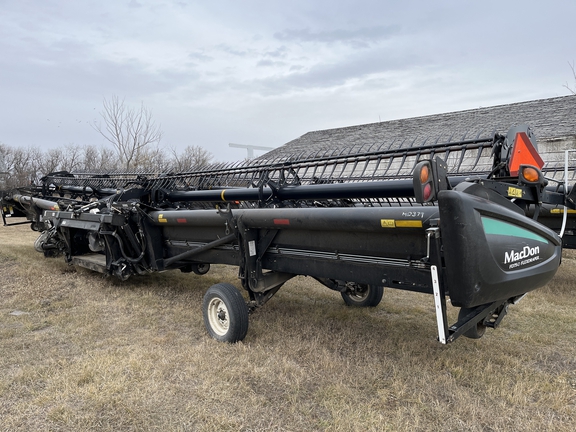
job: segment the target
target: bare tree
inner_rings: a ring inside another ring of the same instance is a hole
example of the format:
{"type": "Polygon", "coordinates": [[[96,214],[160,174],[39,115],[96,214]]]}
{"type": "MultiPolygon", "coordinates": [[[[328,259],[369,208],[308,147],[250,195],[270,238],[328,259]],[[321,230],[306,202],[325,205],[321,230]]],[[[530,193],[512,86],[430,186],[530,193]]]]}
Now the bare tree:
{"type": "Polygon", "coordinates": [[[11,176],[12,168],[13,150],[8,146],[0,142],[0,191],[12,187],[9,185],[11,176]]]}
{"type": "Polygon", "coordinates": [[[85,146],[83,149],[83,157],[82,166],[79,168],[83,171],[92,171],[99,170],[98,162],[99,158],[99,154],[98,147],[94,146],[85,146]]]}
{"type": "Polygon", "coordinates": [[[568,81],[564,86],[565,88],[569,90],[572,94],[576,95],[576,73],[575,64],[574,62],[570,63],[571,62],[568,63],[571,69],[572,73],[575,83],[573,89],[568,83],[568,81]]]}
{"type": "Polygon", "coordinates": [[[0,144],[1,170],[3,172],[1,185],[3,189],[26,186],[37,181],[42,175],[37,162],[42,159],[40,156],[42,152],[36,147],[29,147],[25,149],[21,148],[12,148],[4,144],[0,144]]]}
{"type": "Polygon", "coordinates": [[[106,147],[86,146],[82,148],[82,162],[79,168],[80,169],[86,172],[96,172],[113,171],[118,169],[117,160],[112,149],[106,147]]]}
{"type": "Polygon", "coordinates": [[[124,100],[120,100],[117,96],[113,96],[111,100],[104,99],[103,106],[104,110],[100,113],[105,125],[95,122],[92,126],[109,142],[113,145],[117,153],[121,165],[127,170],[138,167],[140,160],[145,154],[146,147],[152,144],[160,142],[162,135],[160,127],[156,125],[152,119],[151,111],[146,108],[142,103],[138,109],[132,108],[125,105],[124,100]]]}
{"type": "Polygon", "coordinates": [[[78,170],[82,166],[83,162],[83,150],[81,146],[75,145],[72,142],[64,147],[64,151],[62,153],[62,159],[58,169],[71,172],[78,170]]]}
{"type": "Polygon", "coordinates": [[[43,150],[37,147],[16,148],[0,143],[0,190],[5,190],[17,187],[23,187],[36,182],[45,175],[57,171],[67,171],[72,172],[80,170],[86,171],[109,172],[117,169],[117,156],[112,148],[106,147],[68,145],[63,148],[43,150]]]}
{"type": "Polygon", "coordinates": [[[9,172],[11,169],[11,164],[13,149],[7,145],[0,142],[0,171],[5,172],[9,172]]]}
{"type": "Polygon", "coordinates": [[[37,180],[38,175],[38,171],[35,163],[36,155],[39,151],[37,148],[31,147],[27,149],[17,148],[13,150],[12,155],[11,165],[12,173],[11,178],[13,186],[25,186],[37,180]]]}
{"type": "Polygon", "coordinates": [[[60,148],[56,149],[50,149],[44,152],[41,151],[37,148],[32,148],[30,153],[32,168],[41,176],[57,171],[61,171],[61,167],[60,167],[64,157],[64,153],[60,148]]]}
{"type": "Polygon", "coordinates": [[[173,155],[174,165],[174,169],[178,172],[190,171],[207,165],[211,162],[213,155],[205,149],[198,146],[188,145],[180,155],[173,148],[171,151],[173,155]]]}
{"type": "Polygon", "coordinates": [[[154,147],[150,147],[146,148],[141,157],[138,167],[139,168],[148,172],[152,172],[159,173],[169,171],[173,162],[166,156],[166,151],[158,145],[154,147]]]}

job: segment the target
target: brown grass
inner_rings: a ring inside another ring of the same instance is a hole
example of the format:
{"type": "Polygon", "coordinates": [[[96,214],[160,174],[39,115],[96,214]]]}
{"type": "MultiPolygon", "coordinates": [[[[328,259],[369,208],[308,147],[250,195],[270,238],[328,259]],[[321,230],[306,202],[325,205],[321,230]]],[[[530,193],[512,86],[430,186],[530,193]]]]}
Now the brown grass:
{"type": "Polygon", "coordinates": [[[551,285],[529,294],[521,303],[513,307],[501,327],[479,340],[460,339],[447,347],[437,343],[432,296],[387,290],[380,306],[371,310],[346,308],[338,295],[303,277],[287,283],[273,300],[251,317],[247,339],[235,345],[218,343],[208,337],[202,324],[201,299],[209,285],[226,280],[238,286],[235,268],[219,266],[203,277],[175,272],[133,278],[123,283],[82,269],[69,268],[61,259],[46,259],[32,249],[35,235],[28,227],[0,227],[0,431],[152,430],[245,431],[281,430],[500,431],[573,431],[576,420],[576,300],[574,285],[576,274],[576,255],[567,250],[560,270],[551,285]]]}

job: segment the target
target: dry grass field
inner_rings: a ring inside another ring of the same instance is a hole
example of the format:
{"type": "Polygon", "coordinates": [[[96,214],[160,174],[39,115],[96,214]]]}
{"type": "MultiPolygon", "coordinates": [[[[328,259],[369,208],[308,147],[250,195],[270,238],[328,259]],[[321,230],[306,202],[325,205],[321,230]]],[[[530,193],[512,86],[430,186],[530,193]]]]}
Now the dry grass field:
{"type": "Polygon", "coordinates": [[[386,289],[382,303],[375,309],[353,309],[345,306],[338,293],[331,292],[309,278],[293,279],[263,308],[251,316],[248,336],[241,344],[221,344],[209,338],[202,324],[201,300],[209,285],[226,280],[239,287],[235,269],[219,265],[204,276],[169,272],[119,281],[66,265],[62,258],[46,259],[32,248],[36,235],[26,226],[0,228],[0,431],[229,431],[543,431],[574,431],[576,417],[576,255],[566,250],[561,268],[551,285],[533,292],[511,310],[500,327],[478,340],[462,338],[447,347],[437,343],[433,300],[431,296],[386,289]]]}

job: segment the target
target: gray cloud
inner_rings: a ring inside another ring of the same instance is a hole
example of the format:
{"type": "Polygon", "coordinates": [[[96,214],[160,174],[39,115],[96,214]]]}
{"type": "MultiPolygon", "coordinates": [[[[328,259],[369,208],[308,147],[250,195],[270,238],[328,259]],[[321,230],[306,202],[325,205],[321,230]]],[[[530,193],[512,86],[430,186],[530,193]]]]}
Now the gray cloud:
{"type": "Polygon", "coordinates": [[[304,92],[308,90],[337,88],[344,85],[353,80],[361,85],[362,81],[372,76],[393,73],[400,74],[404,71],[408,71],[418,65],[422,68],[429,68],[434,66],[434,60],[428,56],[420,57],[413,55],[412,51],[394,47],[381,47],[376,49],[353,51],[326,62],[319,61],[308,67],[301,64],[290,65],[287,73],[279,73],[271,76],[250,81],[250,90],[268,96],[294,92],[304,92]]]}
{"type": "Polygon", "coordinates": [[[190,59],[197,60],[205,62],[213,61],[215,57],[208,55],[207,55],[202,52],[190,52],[188,56],[190,59]]]}
{"type": "Polygon", "coordinates": [[[282,2],[238,1],[200,2],[164,1],[104,2],[92,0],[81,2],[3,0],[0,31],[0,95],[10,103],[0,104],[1,142],[16,146],[31,143],[53,146],[86,140],[91,129],[65,127],[69,119],[89,120],[99,112],[103,97],[118,95],[130,103],[145,102],[164,125],[166,138],[174,143],[208,143],[222,155],[230,155],[226,142],[237,141],[258,144],[279,144],[311,130],[373,121],[412,116],[567,94],[562,85],[573,78],[567,63],[576,59],[574,52],[576,2],[550,0],[545,4],[529,0],[518,6],[494,0],[473,3],[451,2],[359,0],[345,5],[326,0],[282,2]],[[45,119],[59,115],[59,129],[45,119]]]}
{"type": "Polygon", "coordinates": [[[283,45],[275,49],[264,52],[263,54],[265,57],[282,58],[286,57],[286,56],[289,51],[287,47],[283,45]]]}
{"type": "Polygon", "coordinates": [[[244,57],[251,56],[255,54],[254,50],[248,49],[239,49],[234,46],[235,45],[230,44],[226,44],[222,43],[223,44],[217,44],[215,48],[227,54],[230,54],[234,56],[240,57],[244,57]]]}
{"type": "Polygon", "coordinates": [[[268,59],[263,59],[259,61],[255,64],[259,67],[282,67],[287,65],[287,63],[283,61],[276,61],[268,59]]]}
{"type": "Polygon", "coordinates": [[[359,48],[365,48],[374,43],[386,40],[399,33],[401,28],[399,25],[390,25],[388,26],[379,26],[350,29],[341,29],[317,31],[312,31],[308,28],[300,29],[289,29],[274,34],[275,38],[281,41],[286,42],[321,43],[328,43],[326,44],[339,43],[347,44],[359,48]]]}
{"type": "MultiPolygon", "coordinates": [[[[10,57],[0,56],[0,67],[3,71],[3,76],[13,85],[43,94],[57,96],[74,94],[84,98],[90,95],[120,94],[129,96],[144,97],[148,94],[169,91],[191,80],[197,79],[199,75],[194,69],[178,70],[169,67],[158,70],[151,70],[149,66],[137,58],[125,58],[119,61],[103,58],[96,52],[92,44],[65,37],[50,44],[44,44],[34,39],[28,40],[26,44],[12,51],[15,55],[10,57]],[[16,59],[17,67],[13,64],[16,59]]],[[[0,45],[2,51],[9,50],[0,45]]]]}

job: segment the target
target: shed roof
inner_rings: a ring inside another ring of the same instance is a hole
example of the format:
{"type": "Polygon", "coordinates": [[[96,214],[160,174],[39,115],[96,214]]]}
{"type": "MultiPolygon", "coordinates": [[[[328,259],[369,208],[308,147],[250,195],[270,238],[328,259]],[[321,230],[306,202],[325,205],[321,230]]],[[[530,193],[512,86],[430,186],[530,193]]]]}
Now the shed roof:
{"type": "Polygon", "coordinates": [[[479,137],[490,137],[496,132],[506,133],[509,128],[521,124],[529,124],[540,142],[576,135],[576,95],[567,96],[473,109],[462,111],[396,120],[332,129],[309,132],[258,158],[263,160],[297,159],[328,155],[337,153],[354,154],[410,146],[415,146],[437,142],[444,143],[479,137]]]}

